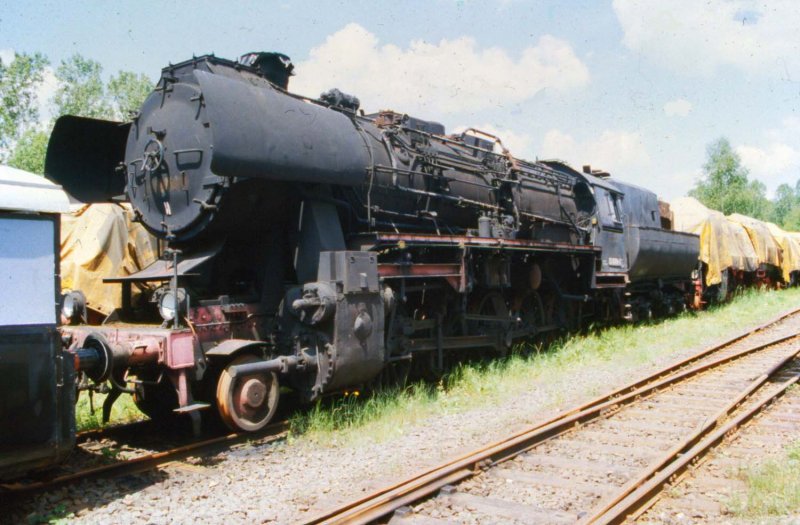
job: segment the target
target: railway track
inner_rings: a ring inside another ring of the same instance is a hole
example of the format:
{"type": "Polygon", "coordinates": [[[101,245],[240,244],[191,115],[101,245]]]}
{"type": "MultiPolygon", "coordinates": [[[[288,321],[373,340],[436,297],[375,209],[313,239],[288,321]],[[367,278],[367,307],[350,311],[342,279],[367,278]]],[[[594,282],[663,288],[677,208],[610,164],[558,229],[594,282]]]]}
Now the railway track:
{"type": "Polygon", "coordinates": [[[505,522],[512,523],[618,523],[642,513],[655,501],[663,488],[676,480],[724,438],[749,421],[798,380],[800,338],[793,329],[776,336],[767,335],[780,330],[780,321],[799,312],[795,309],[770,322],[703,351],[611,393],[574,408],[530,428],[311,519],[307,523],[369,523],[381,521],[397,525],[455,523],[505,522]],[[776,330],[764,332],[777,324],[776,330]]]}
{"type": "Polygon", "coordinates": [[[152,430],[155,425],[153,421],[148,419],[145,419],[123,424],[118,424],[77,432],[76,437],[76,443],[79,444],[89,441],[94,441],[123,434],[134,432],[148,432],[152,430]]]}
{"type": "MultiPolygon", "coordinates": [[[[207,454],[233,446],[246,441],[255,441],[266,443],[282,439],[288,433],[288,423],[284,421],[269,425],[257,433],[232,433],[200,440],[165,450],[141,455],[117,462],[87,468],[74,472],[60,474],[35,480],[0,484],[0,500],[47,491],[65,485],[90,480],[120,476],[144,472],[190,456],[207,454]]],[[[131,429],[146,429],[150,427],[148,420],[118,427],[88,431],[81,434],[78,439],[88,440],[106,436],[110,433],[131,429]]]]}
{"type": "MultiPolygon", "coordinates": [[[[759,518],[778,517],[749,512],[747,495],[750,487],[743,479],[742,472],[757,471],[762,462],[786,462],[786,443],[795,443],[800,432],[800,389],[793,389],[761,414],[757,416],[738,432],[695,465],[676,478],[669,489],[662,492],[652,506],[637,513],[636,521],[642,523],[676,523],[690,521],[694,523],[719,523],[731,521],[731,510],[739,510],[755,522],[759,518]]],[[[793,518],[785,517],[786,523],[797,521],[797,516],[793,518]]],[[[762,512],[774,512],[778,509],[774,509],[762,512]]]]}

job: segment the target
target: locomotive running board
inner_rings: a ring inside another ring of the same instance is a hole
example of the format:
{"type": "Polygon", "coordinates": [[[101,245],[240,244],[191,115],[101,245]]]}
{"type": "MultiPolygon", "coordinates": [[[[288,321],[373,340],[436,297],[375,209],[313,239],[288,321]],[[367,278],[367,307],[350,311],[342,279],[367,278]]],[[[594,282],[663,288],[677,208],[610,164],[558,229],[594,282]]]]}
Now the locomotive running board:
{"type": "MultiPolygon", "coordinates": [[[[170,260],[158,259],[145,268],[133,274],[125,276],[104,278],[103,283],[124,283],[165,281],[170,279],[174,276],[175,271],[170,260]]],[[[206,249],[185,256],[178,263],[178,276],[195,276],[199,274],[191,272],[216,255],[221,250],[223,243],[219,242],[206,249]]]]}
{"type": "Polygon", "coordinates": [[[354,241],[363,249],[375,249],[389,245],[403,244],[407,246],[418,245],[448,247],[460,247],[533,251],[557,253],[594,254],[602,252],[600,248],[590,245],[581,245],[566,243],[537,241],[517,239],[478,237],[459,235],[439,235],[384,233],[379,232],[360,236],[354,241]]]}

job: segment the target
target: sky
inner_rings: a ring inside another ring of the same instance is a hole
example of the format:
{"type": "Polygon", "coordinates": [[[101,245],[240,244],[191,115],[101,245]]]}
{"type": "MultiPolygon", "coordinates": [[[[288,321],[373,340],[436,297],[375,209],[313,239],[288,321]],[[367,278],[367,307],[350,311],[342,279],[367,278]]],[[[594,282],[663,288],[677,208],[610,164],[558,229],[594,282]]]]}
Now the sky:
{"type": "MultiPolygon", "coordinates": [[[[708,144],[726,136],[754,177],[765,183],[770,195],[780,183],[796,184],[800,175],[800,10],[794,1],[704,0],[641,1],[633,0],[553,2],[512,0],[349,1],[257,2],[94,1],[10,2],[0,3],[0,59],[7,60],[16,52],[43,52],[54,66],[76,52],[98,61],[108,76],[122,69],[144,73],[156,80],[163,66],[207,53],[233,59],[249,51],[277,51],[289,55],[297,67],[289,89],[313,98],[333,86],[359,97],[366,112],[388,109],[443,123],[450,132],[475,127],[499,135],[514,156],[533,160],[555,158],[610,171],[614,177],[650,188],[667,200],[684,195],[702,174],[708,144]]],[[[55,83],[50,70],[40,91],[40,105],[46,118],[55,83]]]]}

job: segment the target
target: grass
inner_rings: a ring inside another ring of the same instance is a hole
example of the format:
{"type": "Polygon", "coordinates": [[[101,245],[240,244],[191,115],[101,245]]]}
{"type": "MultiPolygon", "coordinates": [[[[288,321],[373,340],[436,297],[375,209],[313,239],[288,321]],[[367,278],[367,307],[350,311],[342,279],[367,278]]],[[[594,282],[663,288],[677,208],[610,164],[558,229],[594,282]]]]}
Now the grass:
{"type": "Polygon", "coordinates": [[[627,325],[595,330],[588,335],[572,336],[552,344],[545,351],[535,350],[528,355],[518,351],[508,358],[484,363],[460,365],[436,384],[417,383],[406,388],[379,391],[369,396],[350,395],[320,402],[307,411],[294,414],[289,421],[292,435],[321,443],[340,444],[344,442],[383,441],[402,434],[410,427],[430,417],[467,411],[474,408],[498,403],[535,388],[548,388],[548,407],[556,407],[577,393],[586,396],[597,395],[610,389],[613,385],[576,381],[580,370],[615,367],[624,370],[649,364],[685,348],[698,349],[774,317],[778,314],[800,304],[800,289],[779,291],[749,291],[728,304],[697,313],[688,312],[673,318],[644,325],[627,325]]]}
{"type": "MultiPolygon", "coordinates": [[[[89,392],[82,392],[79,397],[76,406],[76,425],[78,431],[82,431],[95,429],[103,427],[102,418],[102,406],[106,396],[105,394],[94,394],[92,402],[90,402],[89,392]],[[93,404],[94,410],[91,409],[93,404]]],[[[112,408],[109,425],[120,424],[141,420],[147,417],[139,411],[133,401],[132,396],[124,394],[117,399],[112,408]]]]}
{"type": "Polygon", "coordinates": [[[27,523],[30,525],[46,524],[55,525],[60,525],[68,523],[74,518],[74,513],[68,512],[66,505],[62,503],[57,505],[49,512],[45,514],[40,514],[36,513],[32,514],[27,517],[27,523]]]}
{"type": "MultiPolygon", "coordinates": [[[[645,325],[628,325],[596,330],[588,335],[568,337],[551,345],[546,351],[534,350],[531,354],[515,353],[509,358],[483,363],[461,365],[437,383],[418,383],[402,389],[385,389],[366,396],[355,392],[316,404],[307,411],[294,414],[290,420],[291,434],[323,443],[331,442],[331,433],[337,433],[336,441],[383,441],[402,434],[410,427],[429,417],[466,411],[472,408],[500,402],[519,393],[547,383],[560,383],[567,386],[550,394],[549,407],[561,405],[575,388],[580,388],[585,395],[599,395],[611,387],[607,385],[583,384],[573,381],[577,370],[606,365],[641,366],[682,348],[697,348],[738,332],[748,325],[758,324],[800,303],[800,288],[776,292],[749,291],[730,303],[698,313],[685,313],[677,317],[645,325]]],[[[75,408],[78,431],[102,427],[103,394],[94,395],[94,411],[90,410],[88,394],[83,392],[75,408]]],[[[110,424],[119,424],[146,418],[136,407],[130,395],[122,395],[113,406],[110,424]]]]}
{"type": "Polygon", "coordinates": [[[733,496],[728,506],[729,511],[736,516],[748,520],[756,520],[774,517],[783,517],[791,515],[797,515],[800,510],[800,441],[797,441],[786,450],[783,458],[769,460],[756,466],[744,469],[740,472],[740,476],[747,486],[746,493],[733,496]]]}

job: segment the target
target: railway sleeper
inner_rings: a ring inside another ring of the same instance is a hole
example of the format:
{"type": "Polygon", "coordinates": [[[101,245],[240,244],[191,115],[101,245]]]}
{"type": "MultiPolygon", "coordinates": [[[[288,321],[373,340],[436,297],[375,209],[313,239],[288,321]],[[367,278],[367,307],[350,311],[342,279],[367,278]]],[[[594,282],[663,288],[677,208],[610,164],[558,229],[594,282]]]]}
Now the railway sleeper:
{"type": "Polygon", "coordinates": [[[610,463],[599,460],[588,460],[571,457],[550,455],[546,453],[535,452],[522,455],[522,461],[526,464],[533,467],[538,467],[560,469],[565,469],[577,472],[591,472],[605,474],[612,474],[620,476],[627,479],[632,475],[633,467],[624,467],[614,463],[610,463]]]}
{"type": "Polygon", "coordinates": [[[460,508],[471,514],[477,513],[493,517],[498,517],[525,522],[574,523],[578,520],[578,515],[565,512],[555,509],[545,509],[530,505],[496,498],[480,496],[462,492],[455,492],[440,497],[443,504],[449,506],[455,510],[460,508]]]}
{"type": "Polygon", "coordinates": [[[488,471],[486,475],[492,476],[504,480],[509,480],[516,483],[520,483],[534,487],[537,486],[548,486],[563,489],[574,490],[602,496],[612,494],[615,489],[606,484],[592,483],[583,481],[571,480],[558,476],[514,469],[512,468],[499,468],[488,471]]]}

